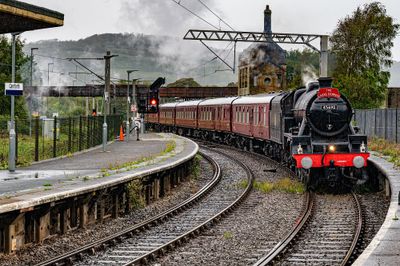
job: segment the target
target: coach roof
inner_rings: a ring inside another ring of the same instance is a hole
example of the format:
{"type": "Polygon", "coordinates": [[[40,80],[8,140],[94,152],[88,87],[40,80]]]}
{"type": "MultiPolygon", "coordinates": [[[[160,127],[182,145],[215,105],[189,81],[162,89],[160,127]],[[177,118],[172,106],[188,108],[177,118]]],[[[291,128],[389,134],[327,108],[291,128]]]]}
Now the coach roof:
{"type": "Polygon", "coordinates": [[[177,107],[175,106],[179,103],[177,102],[170,102],[172,103],[168,103],[162,104],[158,107],[163,108],[172,108],[177,107]]]}
{"type": "Polygon", "coordinates": [[[233,105],[242,104],[263,104],[270,103],[274,97],[280,94],[281,93],[273,93],[271,94],[263,94],[247,96],[243,96],[235,100],[234,99],[233,105]]]}
{"type": "Polygon", "coordinates": [[[238,98],[239,97],[225,97],[223,98],[214,98],[205,100],[200,103],[199,106],[219,105],[224,105],[231,104],[234,100],[238,98]]]}
{"type": "Polygon", "coordinates": [[[192,100],[190,101],[179,102],[176,107],[187,107],[196,106],[201,102],[205,100],[192,100]]]}

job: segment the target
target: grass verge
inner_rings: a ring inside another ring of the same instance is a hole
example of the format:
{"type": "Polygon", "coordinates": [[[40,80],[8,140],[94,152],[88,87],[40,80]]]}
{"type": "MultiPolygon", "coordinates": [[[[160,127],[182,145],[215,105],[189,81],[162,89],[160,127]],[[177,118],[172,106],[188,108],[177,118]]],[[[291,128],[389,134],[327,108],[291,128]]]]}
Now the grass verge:
{"type": "Polygon", "coordinates": [[[392,143],[386,140],[378,138],[370,138],[368,142],[368,148],[373,151],[375,151],[385,156],[389,157],[388,161],[393,162],[396,166],[400,166],[400,144],[394,143],[392,143]]]}
{"type": "MultiPolygon", "coordinates": [[[[300,182],[287,177],[288,178],[279,179],[279,180],[275,182],[263,181],[254,181],[253,186],[253,188],[263,193],[269,193],[275,190],[278,191],[295,194],[301,194],[305,192],[305,188],[303,184],[300,182]]],[[[248,184],[248,180],[243,180],[238,183],[238,187],[242,188],[242,189],[246,188],[248,184]]]]}

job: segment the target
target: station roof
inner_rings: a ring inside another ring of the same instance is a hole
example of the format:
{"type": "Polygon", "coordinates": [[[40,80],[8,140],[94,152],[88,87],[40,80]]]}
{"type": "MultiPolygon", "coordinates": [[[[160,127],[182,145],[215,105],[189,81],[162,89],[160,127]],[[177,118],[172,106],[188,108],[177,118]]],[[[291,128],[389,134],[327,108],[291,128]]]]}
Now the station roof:
{"type": "Polygon", "coordinates": [[[21,32],[40,29],[62,26],[64,22],[64,15],[58,12],[41,7],[33,5],[18,1],[10,0],[0,0],[0,34],[21,32]]]}

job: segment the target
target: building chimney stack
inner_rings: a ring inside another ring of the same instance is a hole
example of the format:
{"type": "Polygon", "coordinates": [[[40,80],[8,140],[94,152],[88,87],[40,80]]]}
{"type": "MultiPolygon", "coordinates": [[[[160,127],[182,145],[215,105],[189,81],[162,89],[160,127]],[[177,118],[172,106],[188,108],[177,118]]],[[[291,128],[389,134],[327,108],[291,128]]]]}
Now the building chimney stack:
{"type": "Polygon", "coordinates": [[[267,5],[265,10],[264,11],[264,32],[267,33],[272,33],[271,26],[271,15],[272,13],[269,7],[269,5],[267,5]]]}

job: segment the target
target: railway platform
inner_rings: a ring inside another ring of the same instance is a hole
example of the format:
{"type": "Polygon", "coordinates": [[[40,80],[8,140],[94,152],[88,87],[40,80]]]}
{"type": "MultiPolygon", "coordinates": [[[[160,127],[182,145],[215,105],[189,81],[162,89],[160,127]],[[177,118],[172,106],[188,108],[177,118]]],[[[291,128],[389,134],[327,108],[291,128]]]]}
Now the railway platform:
{"type": "Polygon", "coordinates": [[[30,166],[17,169],[15,173],[11,173],[6,170],[0,171],[0,213],[2,202],[4,197],[10,198],[19,195],[29,195],[38,189],[43,190],[43,187],[51,188],[62,187],[67,188],[77,183],[83,183],[79,186],[85,186],[89,184],[102,182],[93,178],[99,174],[103,174],[107,170],[107,175],[112,173],[108,170],[120,168],[125,164],[153,159],[165,151],[168,145],[176,145],[174,138],[166,134],[150,134],[141,135],[141,141],[131,140],[128,142],[121,142],[117,141],[110,143],[107,147],[106,152],[102,152],[102,147],[97,147],[84,152],[58,159],[52,159],[36,163],[30,166]]]}
{"type": "Polygon", "coordinates": [[[26,243],[39,242],[53,234],[62,234],[69,230],[77,227],[82,228],[93,222],[101,221],[108,216],[114,218],[131,209],[131,196],[132,181],[139,187],[137,191],[146,203],[157,199],[165,194],[189,174],[190,166],[198,150],[198,145],[190,140],[173,134],[155,133],[148,133],[141,136],[141,141],[131,140],[127,142],[116,141],[107,145],[107,151],[103,152],[101,146],[87,151],[62,158],[40,162],[27,167],[17,169],[15,173],[10,173],[5,170],[0,172],[0,234],[6,237],[0,248],[0,252],[12,253],[26,243]]]}
{"type": "Polygon", "coordinates": [[[386,186],[390,186],[390,203],[386,218],[379,231],[364,251],[353,264],[354,265],[399,265],[400,259],[400,169],[394,166],[394,164],[382,158],[373,155],[369,158],[369,162],[373,164],[382,174],[386,176],[388,182],[387,182],[386,186]]]}

